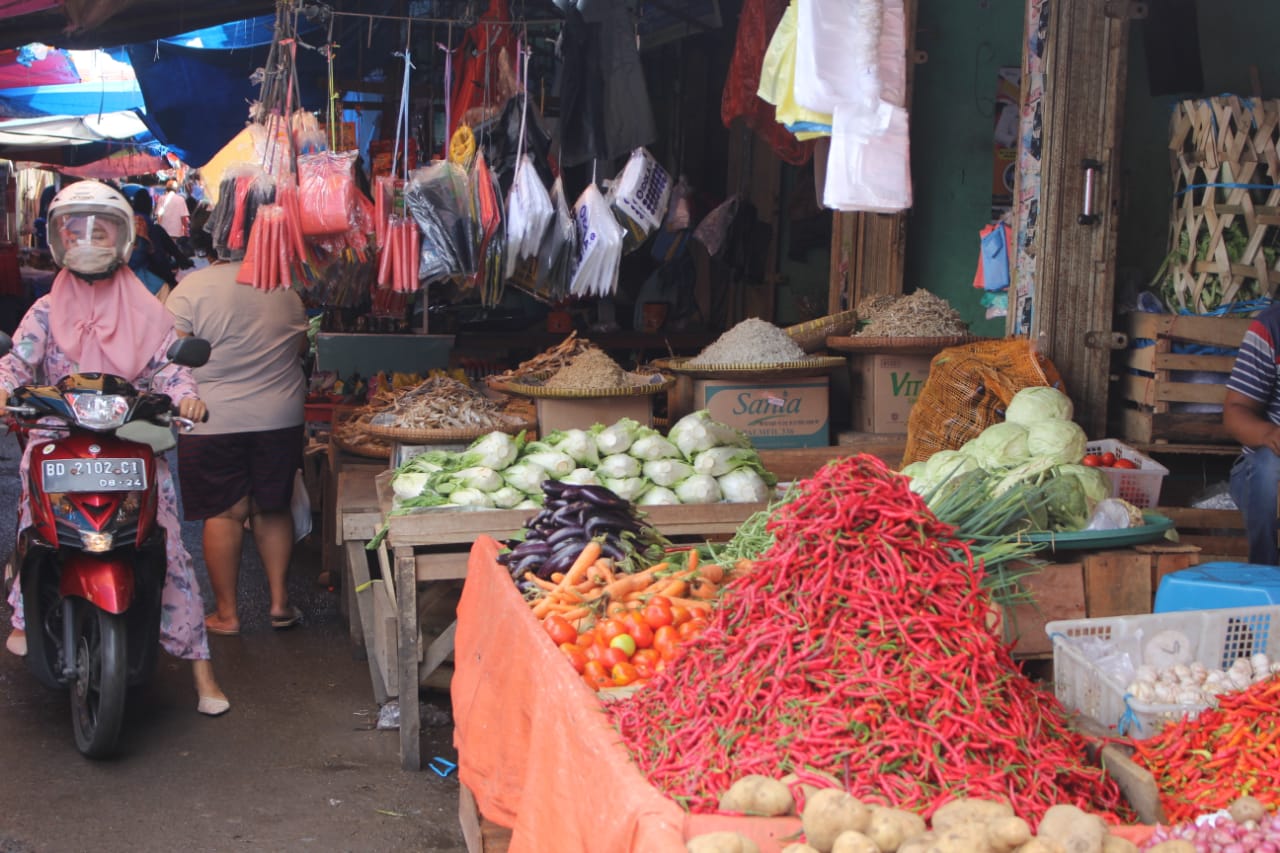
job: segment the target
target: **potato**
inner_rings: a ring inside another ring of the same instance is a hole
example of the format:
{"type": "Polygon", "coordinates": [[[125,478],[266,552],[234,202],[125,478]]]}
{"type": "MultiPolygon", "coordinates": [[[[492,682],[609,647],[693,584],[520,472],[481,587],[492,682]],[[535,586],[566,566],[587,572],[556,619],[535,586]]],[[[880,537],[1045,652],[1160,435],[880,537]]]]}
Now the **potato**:
{"type": "Polygon", "coordinates": [[[794,811],[795,803],[787,786],[780,781],[763,775],[752,774],[736,780],[722,796],[719,802],[719,810],[741,812],[746,814],[770,817],[789,814],[794,811]]]}
{"type": "Polygon", "coordinates": [[[1104,840],[1104,844],[1103,849],[1104,853],[1139,853],[1140,849],[1137,845],[1127,839],[1117,836],[1109,834],[1104,840]]]}
{"type": "Polygon", "coordinates": [[[1237,823],[1243,823],[1247,821],[1262,822],[1267,816],[1267,808],[1260,800],[1248,795],[1237,798],[1229,807],[1228,812],[1237,823]]]}
{"type": "Polygon", "coordinates": [[[791,772],[777,780],[787,786],[788,790],[792,790],[795,785],[799,784],[803,799],[807,801],[813,794],[825,787],[832,788],[842,788],[842,781],[829,774],[812,770],[807,772],[806,776],[816,776],[828,781],[825,786],[818,786],[808,782],[801,782],[797,774],[791,772]]]}
{"type": "Polygon", "coordinates": [[[828,788],[816,792],[807,801],[801,817],[806,843],[823,853],[831,851],[835,840],[841,832],[848,831],[864,832],[870,823],[870,810],[860,802],[843,790],[828,788]]]}
{"type": "Polygon", "coordinates": [[[881,850],[872,839],[862,833],[854,831],[846,831],[837,836],[833,844],[831,853],[881,853],[881,850]]]}
{"type": "Polygon", "coordinates": [[[872,807],[868,828],[864,832],[881,853],[890,853],[897,850],[904,842],[925,832],[927,828],[924,819],[911,812],[885,807],[872,807]]]}
{"type": "Polygon", "coordinates": [[[1028,823],[1021,818],[1014,816],[1004,816],[992,819],[986,823],[986,831],[988,843],[996,853],[1007,853],[1031,840],[1032,832],[1028,823]]]}
{"type": "Polygon", "coordinates": [[[928,853],[995,853],[989,843],[985,824],[974,822],[956,823],[944,831],[934,831],[935,840],[931,846],[927,849],[928,853]]]}
{"type": "Polygon", "coordinates": [[[787,845],[781,849],[780,853],[820,853],[816,849],[807,844],[801,843],[793,843],[787,845]]]}
{"type": "Polygon", "coordinates": [[[1030,841],[1016,849],[1015,853],[1064,853],[1064,848],[1059,843],[1046,839],[1037,837],[1030,840],[1030,841]]]}
{"type": "Polygon", "coordinates": [[[726,831],[719,831],[698,835],[686,841],[686,853],[760,853],[759,847],[750,839],[736,832],[726,831]]]}
{"type": "Polygon", "coordinates": [[[934,849],[933,845],[936,843],[936,835],[931,832],[927,832],[907,841],[898,849],[898,853],[929,853],[934,849]]]}
{"type": "Polygon", "coordinates": [[[1146,853],[1195,853],[1196,849],[1194,843],[1186,840],[1179,839],[1161,842],[1151,847],[1147,848],[1146,853]]]}
{"type": "Polygon", "coordinates": [[[1102,853],[1104,840],[1109,833],[1106,824],[1098,817],[1069,804],[1058,804],[1049,808],[1041,819],[1036,831],[1037,838],[1055,842],[1062,847],[1064,853],[1102,853]]]}
{"type": "Polygon", "coordinates": [[[937,832],[942,832],[953,826],[964,823],[974,823],[985,824],[996,818],[1014,816],[1014,810],[1009,803],[977,799],[961,798],[947,803],[937,809],[932,818],[932,828],[937,832]]]}

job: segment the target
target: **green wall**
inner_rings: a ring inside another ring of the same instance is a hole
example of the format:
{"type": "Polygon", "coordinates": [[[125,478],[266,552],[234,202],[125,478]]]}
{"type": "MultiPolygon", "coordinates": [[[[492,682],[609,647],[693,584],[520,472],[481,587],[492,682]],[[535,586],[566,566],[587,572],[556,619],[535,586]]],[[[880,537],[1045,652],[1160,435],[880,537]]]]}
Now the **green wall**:
{"type": "Polygon", "coordinates": [[[922,288],[949,300],[977,335],[1003,336],[1005,319],[986,320],[980,291],[971,287],[978,257],[978,232],[990,222],[994,102],[999,67],[1021,65],[1025,0],[919,0],[916,46],[927,53],[927,62],[916,66],[911,113],[911,156],[914,202],[908,221],[904,291],[922,288]]]}
{"type": "Polygon", "coordinates": [[[1172,181],[1168,151],[1168,123],[1171,106],[1180,97],[1202,97],[1221,94],[1251,95],[1250,64],[1257,67],[1263,97],[1280,98],[1280,52],[1276,48],[1276,33],[1280,23],[1280,3],[1251,0],[1199,0],[1196,5],[1204,90],[1179,96],[1151,97],[1146,65],[1146,31],[1140,21],[1132,27],[1122,143],[1122,202],[1119,226],[1117,305],[1122,308],[1133,302],[1138,292],[1150,283],[1168,250],[1172,181]]]}

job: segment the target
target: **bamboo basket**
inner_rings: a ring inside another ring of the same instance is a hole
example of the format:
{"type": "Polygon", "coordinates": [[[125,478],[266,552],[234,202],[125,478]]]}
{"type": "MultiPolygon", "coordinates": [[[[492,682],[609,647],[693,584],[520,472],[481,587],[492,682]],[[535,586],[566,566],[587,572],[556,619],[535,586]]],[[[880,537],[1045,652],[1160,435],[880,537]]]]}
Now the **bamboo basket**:
{"type": "Polygon", "coordinates": [[[805,353],[814,353],[826,347],[828,337],[847,335],[854,327],[857,321],[857,311],[849,310],[826,316],[788,327],[784,330],[805,353]]]}
{"type": "Polygon", "coordinates": [[[1155,278],[1161,298],[1172,312],[1203,314],[1230,303],[1272,296],[1280,282],[1280,138],[1280,100],[1249,99],[1228,95],[1213,98],[1181,101],[1174,106],[1170,127],[1170,159],[1173,183],[1173,196],[1168,257],[1155,278]]]}

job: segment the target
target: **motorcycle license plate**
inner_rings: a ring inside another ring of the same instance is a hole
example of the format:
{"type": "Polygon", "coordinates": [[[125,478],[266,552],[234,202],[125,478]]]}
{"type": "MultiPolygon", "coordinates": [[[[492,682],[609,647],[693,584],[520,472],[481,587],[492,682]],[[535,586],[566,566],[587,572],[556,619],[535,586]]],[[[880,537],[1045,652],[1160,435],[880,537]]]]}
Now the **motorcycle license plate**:
{"type": "Polygon", "coordinates": [[[47,493],[142,490],[147,487],[144,460],[133,458],[98,458],[94,459],[41,460],[43,489],[47,493]]]}

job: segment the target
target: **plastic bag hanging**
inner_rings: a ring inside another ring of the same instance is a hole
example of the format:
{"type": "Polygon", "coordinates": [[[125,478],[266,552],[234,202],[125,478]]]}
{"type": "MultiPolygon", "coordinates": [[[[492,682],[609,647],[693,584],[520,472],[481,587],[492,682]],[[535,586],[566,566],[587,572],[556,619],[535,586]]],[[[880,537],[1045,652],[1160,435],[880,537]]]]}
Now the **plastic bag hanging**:
{"type": "Polygon", "coordinates": [[[352,172],[357,151],[339,153],[325,152],[298,157],[298,187],[302,234],[311,237],[341,234],[351,229],[355,215],[355,200],[357,193],[352,172]]]}
{"type": "Polygon", "coordinates": [[[570,275],[576,260],[577,241],[574,219],[569,209],[563,187],[562,179],[558,177],[552,187],[551,198],[555,213],[546,230],[539,251],[535,292],[552,300],[560,300],[567,296],[569,291],[570,275]]]}
{"type": "Polygon", "coordinates": [[[407,212],[422,230],[421,241],[419,279],[424,285],[435,281],[458,280],[474,274],[476,269],[473,251],[476,244],[476,224],[472,214],[466,173],[457,165],[447,161],[436,161],[429,165],[414,171],[410,177],[404,194],[407,212]]]}
{"type": "Polygon", "coordinates": [[[518,163],[516,174],[507,203],[507,232],[506,275],[509,279],[513,276],[520,261],[537,257],[544,233],[555,212],[550,198],[537,172],[529,155],[523,155],[518,163]]]}
{"type": "Polygon", "coordinates": [[[578,244],[577,264],[572,274],[570,292],[574,296],[611,296],[616,290],[624,237],[624,230],[614,217],[604,197],[594,183],[588,185],[575,204],[574,212],[578,244]]]}
{"type": "Polygon", "coordinates": [[[623,252],[635,251],[662,224],[670,197],[672,181],[669,174],[646,149],[640,148],[633,151],[621,175],[610,187],[608,201],[619,223],[626,230],[623,246],[623,252]]]}

